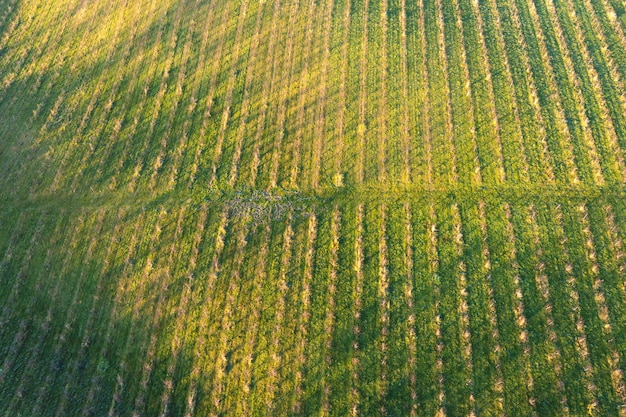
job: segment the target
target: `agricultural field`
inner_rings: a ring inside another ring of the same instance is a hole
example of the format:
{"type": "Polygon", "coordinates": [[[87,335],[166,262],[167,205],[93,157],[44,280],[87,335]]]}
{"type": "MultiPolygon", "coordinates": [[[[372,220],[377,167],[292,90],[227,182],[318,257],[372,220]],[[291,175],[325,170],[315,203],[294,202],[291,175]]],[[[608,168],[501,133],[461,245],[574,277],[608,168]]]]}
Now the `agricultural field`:
{"type": "Polygon", "coordinates": [[[0,416],[281,416],[294,415],[427,416],[626,416],[626,4],[619,0],[0,0],[0,416]]]}

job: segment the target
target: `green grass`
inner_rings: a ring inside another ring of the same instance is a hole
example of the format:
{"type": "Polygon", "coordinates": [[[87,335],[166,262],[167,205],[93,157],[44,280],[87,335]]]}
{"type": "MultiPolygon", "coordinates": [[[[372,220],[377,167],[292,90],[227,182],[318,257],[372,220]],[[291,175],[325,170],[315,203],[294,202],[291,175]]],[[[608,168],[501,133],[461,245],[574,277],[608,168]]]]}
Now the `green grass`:
{"type": "Polygon", "coordinates": [[[619,1],[483,0],[326,0],[322,1],[180,0],[135,2],[0,0],[0,377],[0,415],[110,415],[368,415],[625,416],[626,407],[626,253],[626,99],[626,17],[619,1]]]}

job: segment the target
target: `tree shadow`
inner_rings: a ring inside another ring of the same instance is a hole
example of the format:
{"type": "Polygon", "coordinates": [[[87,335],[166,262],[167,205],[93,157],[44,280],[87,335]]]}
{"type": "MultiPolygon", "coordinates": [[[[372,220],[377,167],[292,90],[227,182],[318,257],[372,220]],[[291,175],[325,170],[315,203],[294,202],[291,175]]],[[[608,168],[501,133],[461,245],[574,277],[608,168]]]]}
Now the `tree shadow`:
{"type": "MultiPolygon", "coordinates": [[[[120,81],[115,81],[117,74],[136,67],[142,56],[135,50],[142,45],[153,45],[165,49],[165,39],[156,44],[157,33],[162,30],[164,23],[159,17],[173,15],[177,4],[161,4],[149,20],[145,19],[138,25],[126,15],[121,21],[116,43],[107,36],[122,13],[131,13],[132,4],[116,10],[117,14],[109,16],[99,3],[77,2],[73,9],[62,13],[63,20],[49,25],[36,19],[30,21],[15,8],[13,19],[31,24],[28,31],[15,31],[0,47],[0,56],[7,64],[0,71],[0,79],[5,81],[0,87],[0,166],[6,174],[0,184],[9,195],[25,194],[30,195],[47,193],[57,171],[68,165],[69,169],[94,146],[101,148],[110,140],[111,127],[94,136],[100,127],[97,122],[102,115],[112,115],[127,97],[127,92],[119,90],[128,87],[128,81],[143,74],[125,74],[120,81]],[[93,19],[86,19],[90,14],[99,14],[93,19]],[[107,102],[107,97],[115,97],[114,102],[107,102]],[[132,31],[136,31],[133,40],[129,38],[132,31]]],[[[113,126],[113,122],[105,116],[104,124],[113,126]]],[[[156,71],[154,78],[163,75],[156,71]]],[[[68,176],[72,172],[60,172],[68,176]]],[[[154,62],[159,67],[163,62],[154,62]]],[[[1,30],[8,29],[6,23],[1,30]]]]}

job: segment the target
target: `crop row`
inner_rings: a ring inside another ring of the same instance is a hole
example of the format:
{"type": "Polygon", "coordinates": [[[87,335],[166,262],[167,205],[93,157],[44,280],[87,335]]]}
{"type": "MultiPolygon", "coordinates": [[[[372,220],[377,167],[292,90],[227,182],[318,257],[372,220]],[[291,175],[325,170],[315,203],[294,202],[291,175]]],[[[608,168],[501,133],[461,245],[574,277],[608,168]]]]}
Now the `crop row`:
{"type": "Polygon", "coordinates": [[[304,217],[294,210],[272,225],[241,213],[183,206],[170,211],[160,208],[138,213],[101,210],[92,214],[24,214],[3,244],[3,271],[18,278],[2,288],[1,334],[4,350],[0,382],[7,412],[52,410],[60,416],[79,400],[81,413],[188,415],[251,412],[267,413],[314,412],[418,414],[425,410],[453,415],[486,410],[498,415],[515,411],[518,415],[576,413],[588,410],[605,415],[618,415],[625,396],[623,367],[626,330],[621,319],[626,293],[622,280],[626,231],[621,202],[611,200],[525,203],[476,198],[459,203],[442,198],[424,202],[393,202],[339,206],[304,217]],[[9,236],[31,236],[19,241],[9,236]]]}
{"type": "Polygon", "coordinates": [[[197,8],[206,13],[201,20],[189,10],[192,0],[162,4],[143,2],[115,8],[97,2],[74,17],[48,4],[32,2],[28,9],[41,9],[36,18],[15,25],[8,23],[2,62],[3,98],[1,104],[11,117],[31,113],[36,127],[29,149],[17,147],[13,180],[25,185],[31,195],[69,190],[88,192],[126,189],[156,191],[229,186],[309,188],[373,181],[409,181],[439,185],[459,183],[488,184],[545,181],[596,184],[621,182],[625,176],[624,85],[626,70],[624,27],[612,2],[508,0],[406,3],[400,0],[282,4],[279,0],[261,3],[212,1],[197,8]],[[106,23],[92,17],[100,13],[110,14],[106,23]],[[127,28],[140,15],[146,23],[127,28]],[[13,48],[20,40],[28,47],[13,48]],[[30,171],[34,163],[43,168],[30,171]]]}

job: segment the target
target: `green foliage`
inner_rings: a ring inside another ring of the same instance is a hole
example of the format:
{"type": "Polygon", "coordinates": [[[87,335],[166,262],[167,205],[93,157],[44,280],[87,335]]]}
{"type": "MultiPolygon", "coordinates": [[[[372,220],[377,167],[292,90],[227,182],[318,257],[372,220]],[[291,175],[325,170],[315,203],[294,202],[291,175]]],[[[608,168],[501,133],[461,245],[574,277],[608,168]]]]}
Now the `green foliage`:
{"type": "Polygon", "coordinates": [[[0,415],[429,415],[590,415],[623,415],[626,353],[624,280],[626,229],[626,18],[619,0],[500,0],[136,1],[132,2],[0,0],[0,405],[0,415]]]}

